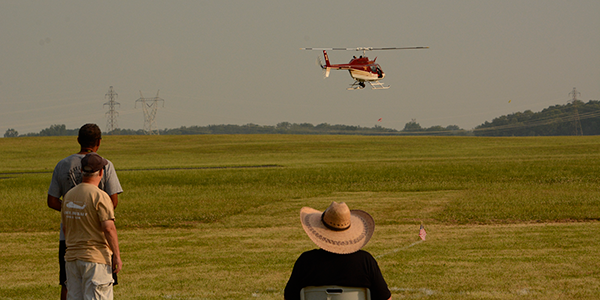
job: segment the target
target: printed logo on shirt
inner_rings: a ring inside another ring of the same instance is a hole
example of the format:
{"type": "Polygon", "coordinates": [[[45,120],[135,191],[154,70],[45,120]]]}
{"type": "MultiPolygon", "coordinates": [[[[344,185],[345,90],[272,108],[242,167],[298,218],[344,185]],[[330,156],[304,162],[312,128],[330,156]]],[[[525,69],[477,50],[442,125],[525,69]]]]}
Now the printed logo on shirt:
{"type": "MultiPolygon", "coordinates": [[[[82,211],[64,210],[63,213],[66,217],[68,219],[76,219],[78,220],[82,218],[80,217],[85,217],[89,214],[86,213],[88,212],[82,211]]],[[[86,204],[81,205],[73,202],[67,202],[65,206],[68,208],[76,210],[84,210],[86,206],[86,204]]]]}
{"type": "Polygon", "coordinates": [[[82,206],[77,204],[73,202],[68,202],[66,205],[66,207],[75,209],[79,209],[81,210],[85,209],[86,205],[85,204],[82,206]]]}

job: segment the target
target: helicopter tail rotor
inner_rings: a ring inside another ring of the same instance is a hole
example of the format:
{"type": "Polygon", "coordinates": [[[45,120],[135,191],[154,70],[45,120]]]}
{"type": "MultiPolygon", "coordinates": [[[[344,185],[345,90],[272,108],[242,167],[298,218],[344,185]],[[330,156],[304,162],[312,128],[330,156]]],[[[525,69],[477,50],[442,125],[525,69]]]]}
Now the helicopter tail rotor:
{"type": "Polygon", "coordinates": [[[325,69],[326,67],[322,62],[321,58],[319,57],[321,56],[317,56],[316,64],[322,69],[325,69]]]}
{"type": "Polygon", "coordinates": [[[325,78],[329,77],[330,71],[331,68],[323,64],[321,59],[318,55],[316,63],[323,71],[323,77],[325,78]]]}

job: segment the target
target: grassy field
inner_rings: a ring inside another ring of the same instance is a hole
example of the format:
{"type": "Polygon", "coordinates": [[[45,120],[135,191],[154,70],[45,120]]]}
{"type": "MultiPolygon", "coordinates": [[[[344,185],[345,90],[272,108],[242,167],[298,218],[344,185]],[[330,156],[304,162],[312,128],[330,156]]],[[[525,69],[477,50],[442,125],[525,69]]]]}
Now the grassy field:
{"type": "MultiPolygon", "coordinates": [[[[395,298],[445,299],[600,299],[600,137],[540,137],[518,138],[320,136],[266,135],[206,135],[202,136],[106,136],[98,153],[114,162],[125,193],[121,194],[116,214],[124,267],[114,294],[117,299],[281,299],[294,262],[301,252],[315,248],[300,227],[299,211],[304,205],[323,210],[333,201],[344,201],[352,208],[367,210],[375,218],[377,230],[365,249],[376,257],[395,298]],[[422,221],[428,232],[427,240],[419,243],[418,230],[422,221]]],[[[59,214],[46,206],[46,195],[53,167],[60,159],[79,150],[75,137],[0,138],[0,239],[0,299],[57,299],[59,294],[57,257],[59,214]]]]}

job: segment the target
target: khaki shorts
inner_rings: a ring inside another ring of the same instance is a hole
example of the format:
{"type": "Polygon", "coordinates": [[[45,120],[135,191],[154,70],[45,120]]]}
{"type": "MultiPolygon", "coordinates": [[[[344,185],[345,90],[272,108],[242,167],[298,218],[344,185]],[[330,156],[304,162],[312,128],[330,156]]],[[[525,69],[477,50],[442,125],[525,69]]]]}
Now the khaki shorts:
{"type": "Polygon", "coordinates": [[[76,260],[74,261],[66,261],[67,286],[68,292],[67,299],[100,299],[113,300],[113,288],[112,267],[105,264],[95,263],[76,260]]]}

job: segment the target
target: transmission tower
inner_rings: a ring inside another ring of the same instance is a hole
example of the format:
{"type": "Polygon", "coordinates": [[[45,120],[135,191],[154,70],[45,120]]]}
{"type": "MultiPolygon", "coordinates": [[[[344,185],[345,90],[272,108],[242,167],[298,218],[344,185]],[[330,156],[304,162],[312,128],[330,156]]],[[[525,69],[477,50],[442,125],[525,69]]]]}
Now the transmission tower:
{"type": "Polygon", "coordinates": [[[137,107],[137,102],[141,102],[141,105],[143,109],[144,115],[144,130],[147,135],[157,135],[159,134],[156,123],[155,118],[157,112],[158,106],[158,102],[162,101],[164,108],[164,99],[158,98],[159,90],[155,97],[151,99],[147,99],[143,97],[141,90],[140,92],[140,98],[136,100],[136,109],[137,107]]]}
{"type": "Polygon", "coordinates": [[[115,101],[118,95],[113,89],[113,86],[110,86],[109,92],[105,95],[105,98],[108,98],[108,102],[104,103],[104,106],[108,105],[109,106],[109,110],[110,111],[106,112],[107,118],[107,125],[106,129],[108,133],[112,132],[113,130],[118,128],[117,120],[118,114],[119,113],[115,110],[115,106],[119,106],[120,108],[120,103],[119,103],[115,101]]]}
{"type": "Polygon", "coordinates": [[[573,96],[571,101],[573,106],[574,112],[574,135],[578,136],[582,136],[583,134],[582,128],[578,111],[577,106],[579,102],[578,98],[577,100],[577,94],[581,95],[581,93],[577,92],[575,86],[572,91],[568,94],[573,96]]]}

